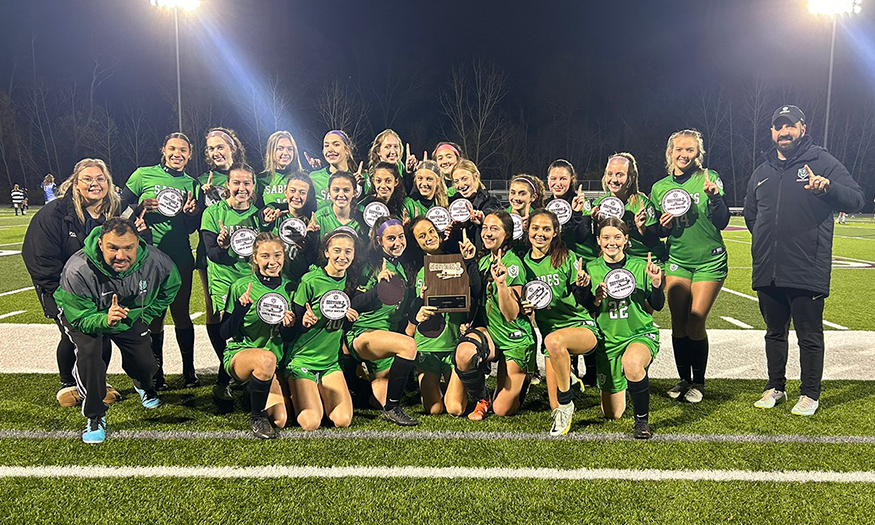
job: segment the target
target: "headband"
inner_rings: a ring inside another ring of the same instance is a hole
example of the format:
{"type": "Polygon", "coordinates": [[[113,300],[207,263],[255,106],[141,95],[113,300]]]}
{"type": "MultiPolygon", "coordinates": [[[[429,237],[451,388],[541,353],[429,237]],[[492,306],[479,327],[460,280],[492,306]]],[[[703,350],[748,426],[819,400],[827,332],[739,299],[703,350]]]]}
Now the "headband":
{"type": "Polygon", "coordinates": [[[445,143],[441,145],[435,150],[435,156],[437,156],[437,153],[441,150],[445,148],[449,148],[450,149],[454,152],[457,157],[462,158],[462,156],[458,150],[453,146],[451,144],[445,143]]]}
{"type": "Polygon", "coordinates": [[[235,142],[230,135],[220,130],[214,130],[209,132],[206,136],[207,139],[213,137],[218,137],[228,143],[231,148],[232,153],[237,151],[237,147],[235,142]]]}
{"type": "Polygon", "coordinates": [[[328,134],[335,134],[341,137],[341,138],[345,145],[350,146],[350,140],[346,134],[343,131],[339,130],[332,130],[327,133],[328,134]]]}
{"type": "Polygon", "coordinates": [[[333,237],[343,235],[352,238],[355,242],[358,238],[355,231],[348,227],[342,226],[330,232],[326,237],[324,241],[326,247],[328,243],[333,237]]]}
{"type": "Polygon", "coordinates": [[[515,182],[519,180],[523,181],[530,186],[534,194],[539,194],[536,185],[532,179],[525,175],[519,175],[514,177],[511,182],[515,182]]]}
{"type": "Polygon", "coordinates": [[[393,226],[403,226],[401,221],[393,218],[387,220],[381,224],[377,231],[377,237],[380,237],[388,227],[393,226]]]}

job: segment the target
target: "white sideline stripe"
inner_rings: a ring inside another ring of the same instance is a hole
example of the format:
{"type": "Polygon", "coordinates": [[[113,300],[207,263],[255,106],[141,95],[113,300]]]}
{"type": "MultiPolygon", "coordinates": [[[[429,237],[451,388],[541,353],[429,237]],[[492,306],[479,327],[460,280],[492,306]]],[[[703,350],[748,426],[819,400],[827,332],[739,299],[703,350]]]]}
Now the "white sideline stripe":
{"type": "Polygon", "coordinates": [[[732,317],[726,316],[721,316],[721,319],[734,325],[744,329],[752,329],[753,327],[747,324],[732,317]]]}
{"type": "Polygon", "coordinates": [[[6,246],[19,245],[23,244],[23,241],[19,242],[7,243],[0,244],[0,246],[6,246]]]}
{"type": "Polygon", "coordinates": [[[34,288],[32,287],[28,287],[15,290],[0,293],[0,296],[4,296],[13,294],[18,293],[29,290],[34,290],[34,288]]]}
{"type": "Polygon", "coordinates": [[[0,319],[3,319],[24,313],[27,311],[25,310],[21,310],[19,311],[15,311],[0,315],[0,319]]]}
{"type": "Polygon", "coordinates": [[[26,467],[0,467],[0,477],[35,478],[127,478],[131,477],[146,478],[166,477],[179,478],[238,479],[258,478],[262,479],[281,478],[355,478],[481,479],[601,480],[660,481],[725,481],[799,483],[808,482],[827,483],[875,483],[875,472],[869,471],[838,472],[834,471],[758,471],[738,470],[586,469],[531,468],[393,467],[349,466],[343,467],[291,466],[237,467],[179,467],[167,466],[145,467],[104,467],[77,465],[76,466],[26,467]]]}
{"type": "MultiPolygon", "coordinates": [[[[724,287],[720,291],[725,291],[730,293],[753,301],[758,302],[757,298],[753,296],[740,292],[724,287]]],[[[823,319],[822,324],[829,327],[840,330],[849,330],[849,328],[823,319]]],[[[727,318],[721,317],[725,320],[727,318]]]]}
{"type": "Polygon", "coordinates": [[[191,313],[190,318],[192,320],[194,320],[204,315],[204,312],[196,312],[192,314],[191,313]]]}

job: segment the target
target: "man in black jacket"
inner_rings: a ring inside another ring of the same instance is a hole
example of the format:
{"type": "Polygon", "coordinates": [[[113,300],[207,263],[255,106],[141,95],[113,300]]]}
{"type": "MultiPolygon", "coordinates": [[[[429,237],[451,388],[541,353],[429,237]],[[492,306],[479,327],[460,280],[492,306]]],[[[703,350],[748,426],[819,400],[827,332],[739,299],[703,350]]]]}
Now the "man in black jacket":
{"type": "Polygon", "coordinates": [[[863,192],[844,166],[823,148],[815,145],[806,132],[805,116],[797,106],[786,105],[778,108],[772,116],[772,138],[775,149],[765,154],[766,160],[756,168],[749,181],[744,208],[744,220],[752,235],[752,288],[757,291],[760,309],[767,327],[765,343],[769,379],[762,398],[754,404],[760,408],[772,408],[786,398],[785,388],[789,325],[792,316],[800,348],[801,385],[799,401],[791,412],[797,415],[813,415],[818,408],[823,368],[824,348],[822,323],[824,300],[829,293],[834,210],[856,212],[863,206],[863,192]]]}

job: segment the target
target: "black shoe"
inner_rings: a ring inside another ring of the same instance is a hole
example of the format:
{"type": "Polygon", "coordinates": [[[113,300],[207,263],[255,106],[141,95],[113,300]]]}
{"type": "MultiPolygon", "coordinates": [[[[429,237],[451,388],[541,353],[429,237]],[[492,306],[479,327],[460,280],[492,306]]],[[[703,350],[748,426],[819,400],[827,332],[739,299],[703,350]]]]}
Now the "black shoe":
{"type": "Polygon", "coordinates": [[[633,431],[633,438],[638,439],[644,440],[652,438],[652,432],[649,425],[647,418],[638,418],[636,417],[634,422],[633,431]]]}
{"type": "Polygon", "coordinates": [[[156,391],[165,391],[169,390],[169,385],[167,384],[165,376],[163,370],[159,368],[158,372],[155,374],[153,382],[156,391]]]}
{"type": "Polygon", "coordinates": [[[255,436],[261,439],[275,439],[278,435],[276,430],[272,425],[269,419],[266,415],[251,415],[251,430],[255,436]]]}
{"type": "Polygon", "coordinates": [[[183,380],[185,389],[188,389],[200,387],[201,385],[200,381],[196,374],[193,374],[189,376],[185,376],[183,380]]]}
{"type": "Polygon", "coordinates": [[[392,422],[400,426],[416,426],[419,422],[408,415],[399,405],[389,410],[383,409],[381,415],[382,418],[387,421],[392,422]]]}

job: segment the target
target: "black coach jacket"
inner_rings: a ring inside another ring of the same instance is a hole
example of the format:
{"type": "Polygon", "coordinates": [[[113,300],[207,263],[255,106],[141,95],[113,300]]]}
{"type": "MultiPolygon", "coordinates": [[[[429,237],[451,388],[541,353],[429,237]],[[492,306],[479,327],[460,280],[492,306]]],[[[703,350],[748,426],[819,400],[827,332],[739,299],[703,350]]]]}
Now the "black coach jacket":
{"type": "Polygon", "coordinates": [[[830,278],[834,211],[855,212],[861,209],[864,203],[863,192],[846,168],[822,147],[814,145],[810,136],[803,136],[796,152],[785,161],[780,161],[774,148],[764,155],[766,160],[755,169],[748,184],[744,209],[745,224],[752,235],[752,288],[756,290],[770,285],[806,290],[828,296],[830,278]],[[826,193],[816,195],[804,188],[809,180],[804,167],[807,163],[814,174],[828,178],[831,185],[826,193]]]}

